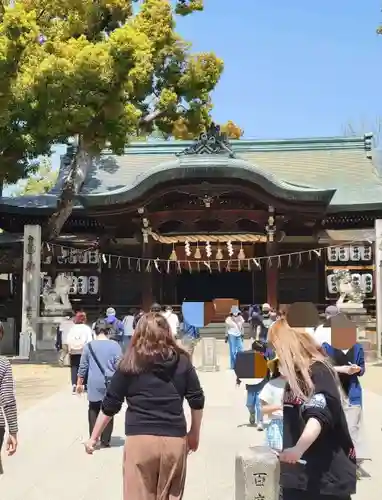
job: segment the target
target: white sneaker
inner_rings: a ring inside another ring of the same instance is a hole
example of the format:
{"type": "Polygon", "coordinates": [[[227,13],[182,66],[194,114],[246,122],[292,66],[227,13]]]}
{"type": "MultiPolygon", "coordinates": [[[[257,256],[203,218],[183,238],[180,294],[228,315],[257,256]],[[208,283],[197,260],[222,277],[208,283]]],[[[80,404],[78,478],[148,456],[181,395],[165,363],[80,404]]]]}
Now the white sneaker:
{"type": "Polygon", "coordinates": [[[261,423],[258,423],[257,428],[258,431],[262,431],[264,430],[263,423],[259,422],[261,423]]]}

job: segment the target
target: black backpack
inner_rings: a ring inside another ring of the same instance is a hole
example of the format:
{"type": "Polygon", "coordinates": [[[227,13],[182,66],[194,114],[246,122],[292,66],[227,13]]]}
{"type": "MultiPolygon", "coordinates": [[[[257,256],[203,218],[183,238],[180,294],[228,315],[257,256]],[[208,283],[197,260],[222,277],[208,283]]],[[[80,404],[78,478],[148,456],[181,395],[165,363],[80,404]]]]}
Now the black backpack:
{"type": "Polygon", "coordinates": [[[114,322],[109,324],[109,328],[108,330],[110,339],[119,341],[121,335],[117,325],[118,325],[118,320],[116,319],[115,318],[114,322]]]}

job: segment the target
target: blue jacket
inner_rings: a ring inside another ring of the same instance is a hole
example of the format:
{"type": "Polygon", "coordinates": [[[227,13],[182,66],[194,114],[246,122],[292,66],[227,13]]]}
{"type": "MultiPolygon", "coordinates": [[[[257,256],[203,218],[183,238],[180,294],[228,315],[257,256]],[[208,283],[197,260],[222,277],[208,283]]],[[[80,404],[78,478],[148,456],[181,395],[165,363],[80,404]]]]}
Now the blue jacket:
{"type": "Polygon", "coordinates": [[[334,362],[334,366],[340,366],[346,364],[349,362],[358,365],[362,370],[357,374],[349,375],[343,374],[339,374],[339,377],[342,384],[349,399],[349,404],[355,406],[362,406],[362,388],[359,379],[365,372],[365,357],[363,348],[361,344],[357,343],[345,354],[341,351],[332,347],[332,346],[327,343],[323,343],[322,347],[323,347],[328,355],[334,362]]]}

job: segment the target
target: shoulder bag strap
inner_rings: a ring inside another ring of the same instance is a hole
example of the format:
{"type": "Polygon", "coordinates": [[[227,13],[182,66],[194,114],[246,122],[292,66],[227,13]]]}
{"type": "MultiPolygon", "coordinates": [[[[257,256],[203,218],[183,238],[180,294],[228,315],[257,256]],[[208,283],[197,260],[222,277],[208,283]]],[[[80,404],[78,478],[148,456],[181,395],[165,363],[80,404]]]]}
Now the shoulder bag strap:
{"type": "Polygon", "coordinates": [[[91,355],[98,367],[103,376],[106,377],[106,374],[104,369],[100,363],[95,353],[91,344],[91,343],[88,344],[89,350],[91,355]]]}

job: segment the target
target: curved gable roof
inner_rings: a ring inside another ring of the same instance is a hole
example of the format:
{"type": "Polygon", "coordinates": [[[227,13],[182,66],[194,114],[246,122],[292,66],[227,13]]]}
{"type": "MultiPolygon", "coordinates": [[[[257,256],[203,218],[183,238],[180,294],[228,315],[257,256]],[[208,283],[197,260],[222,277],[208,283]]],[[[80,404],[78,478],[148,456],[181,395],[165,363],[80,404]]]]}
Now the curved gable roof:
{"type": "Polygon", "coordinates": [[[104,193],[92,193],[80,195],[80,200],[84,206],[95,206],[113,203],[126,203],[131,202],[143,196],[148,191],[165,183],[175,181],[203,181],[220,179],[244,181],[249,184],[256,185],[273,196],[287,201],[316,202],[325,204],[329,203],[335,192],[335,189],[323,189],[307,186],[297,185],[280,180],[275,176],[240,158],[233,158],[215,155],[208,156],[200,155],[192,155],[179,157],[170,161],[160,163],[137,175],[131,185],[126,185],[104,193]]]}

